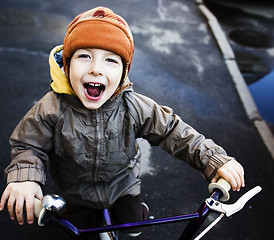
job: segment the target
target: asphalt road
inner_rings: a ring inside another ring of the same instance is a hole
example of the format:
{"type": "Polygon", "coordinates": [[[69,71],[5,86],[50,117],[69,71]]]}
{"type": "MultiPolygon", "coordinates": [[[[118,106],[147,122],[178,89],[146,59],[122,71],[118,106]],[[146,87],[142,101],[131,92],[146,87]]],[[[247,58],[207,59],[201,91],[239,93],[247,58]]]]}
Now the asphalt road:
{"type": "MultiPolygon", "coordinates": [[[[0,173],[10,161],[8,138],[19,121],[32,105],[48,91],[49,75],[48,54],[53,47],[62,43],[67,25],[78,14],[88,9],[101,5],[109,7],[124,17],[131,27],[135,41],[135,52],[130,77],[136,91],[149,96],[161,104],[173,107],[175,112],[196,129],[225,148],[229,155],[236,157],[246,169],[246,188],[239,193],[232,193],[230,204],[253,186],[259,185],[263,187],[262,193],[248,203],[246,207],[239,213],[221,221],[204,239],[246,239],[250,240],[271,239],[274,234],[273,217],[274,162],[252,123],[247,117],[215,41],[195,2],[190,0],[173,1],[169,0],[138,0],[126,1],[118,0],[88,1],[54,0],[45,1],[25,0],[15,1],[0,1],[0,98],[1,106],[0,173]]],[[[160,149],[149,145],[142,141],[145,156],[143,168],[142,185],[143,198],[149,205],[152,213],[156,218],[194,212],[208,195],[206,182],[199,173],[180,161],[174,159],[160,149]]],[[[20,240],[27,239],[62,239],[59,235],[60,231],[50,227],[40,228],[35,224],[31,226],[18,226],[15,222],[11,222],[6,210],[0,214],[0,239],[20,240]]],[[[186,225],[185,223],[176,223],[146,229],[138,239],[148,239],[167,240],[177,239],[186,225]]],[[[43,192],[47,193],[58,192],[50,176],[43,192]]],[[[1,174],[0,191],[4,191],[5,183],[4,176],[1,174]]],[[[205,223],[205,227],[217,216],[213,215],[205,223]]],[[[129,238],[121,235],[121,240],[129,238]]]]}

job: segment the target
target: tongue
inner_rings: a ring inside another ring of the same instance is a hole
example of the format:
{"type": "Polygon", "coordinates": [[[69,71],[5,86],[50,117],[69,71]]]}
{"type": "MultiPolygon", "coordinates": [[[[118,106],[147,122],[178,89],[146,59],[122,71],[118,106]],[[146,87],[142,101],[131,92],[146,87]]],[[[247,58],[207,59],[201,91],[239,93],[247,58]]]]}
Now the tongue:
{"type": "Polygon", "coordinates": [[[96,97],[100,95],[101,91],[101,87],[98,87],[86,86],[88,94],[93,97],[96,97]]]}

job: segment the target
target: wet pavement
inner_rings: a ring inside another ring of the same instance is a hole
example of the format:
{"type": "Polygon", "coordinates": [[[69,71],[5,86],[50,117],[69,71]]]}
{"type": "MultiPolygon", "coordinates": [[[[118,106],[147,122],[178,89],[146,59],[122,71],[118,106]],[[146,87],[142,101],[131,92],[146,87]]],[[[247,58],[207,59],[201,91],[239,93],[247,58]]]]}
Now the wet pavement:
{"type": "Polygon", "coordinates": [[[274,34],[271,30],[274,23],[274,7],[270,0],[264,0],[259,2],[248,3],[245,1],[222,1],[206,0],[205,2],[207,6],[215,15],[220,23],[235,54],[235,58],[238,64],[242,74],[257,105],[259,111],[264,120],[268,122],[270,128],[274,131],[274,103],[273,94],[274,86],[273,75],[272,73],[274,69],[274,34]]]}
{"type": "MultiPolygon", "coordinates": [[[[0,123],[1,129],[0,148],[0,173],[10,161],[8,138],[18,122],[31,106],[47,92],[49,79],[48,53],[55,46],[62,43],[68,23],[79,13],[96,6],[103,5],[111,8],[126,19],[132,30],[135,42],[135,51],[129,79],[134,82],[134,89],[154,99],[161,104],[173,107],[175,112],[196,129],[225,148],[230,156],[234,156],[244,165],[246,172],[246,188],[239,193],[232,193],[230,203],[236,200],[240,195],[256,185],[263,186],[263,192],[248,203],[241,212],[221,221],[204,239],[248,239],[252,240],[263,239],[271,239],[274,234],[273,223],[273,214],[274,162],[252,122],[247,115],[213,36],[195,1],[188,0],[174,1],[169,0],[95,1],[60,1],[10,0],[0,2],[0,78],[1,83],[0,91],[1,113],[0,123]]],[[[198,172],[192,169],[182,162],[174,159],[158,148],[149,146],[146,142],[142,141],[145,156],[143,168],[142,185],[143,197],[150,207],[152,215],[162,217],[194,212],[208,195],[207,190],[207,183],[198,172]]],[[[0,216],[1,239],[62,239],[54,228],[38,228],[35,224],[31,226],[20,226],[10,221],[6,209],[0,216]]],[[[258,71],[262,75],[273,66],[272,56],[273,46],[273,31],[269,31],[273,20],[268,17],[259,16],[261,30],[263,26],[266,47],[258,48],[253,46],[244,49],[246,54],[259,57],[264,64],[258,71]]],[[[146,229],[138,239],[148,239],[167,240],[177,239],[186,225],[185,223],[176,223],[146,229]]],[[[240,22],[248,27],[250,22],[256,25],[254,18],[247,14],[244,20],[242,12],[240,15],[233,14],[228,18],[224,18],[224,29],[239,30],[240,22]]],[[[43,193],[58,192],[50,176],[43,193]]],[[[238,52],[242,52],[243,48],[235,44],[232,32],[233,48],[238,52]]],[[[0,191],[4,190],[5,182],[3,176],[0,185],[0,191]]],[[[205,223],[205,227],[217,216],[213,215],[205,223]]],[[[129,238],[121,235],[121,240],[129,238]]]]}

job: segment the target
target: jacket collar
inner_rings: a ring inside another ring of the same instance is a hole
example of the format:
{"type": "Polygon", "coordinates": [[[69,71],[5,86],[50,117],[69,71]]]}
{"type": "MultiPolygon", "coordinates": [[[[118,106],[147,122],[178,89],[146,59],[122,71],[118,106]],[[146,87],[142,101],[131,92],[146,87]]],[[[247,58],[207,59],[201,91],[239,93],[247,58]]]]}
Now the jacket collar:
{"type": "Polygon", "coordinates": [[[58,47],[53,48],[50,54],[49,58],[50,72],[52,80],[50,84],[50,85],[54,92],[62,94],[67,94],[69,95],[76,96],[76,95],[71,86],[70,83],[65,74],[62,70],[62,66],[59,65],[55,57],[58,52],[62,51],[63,47],[63,45],[56,46],[58,47]]]}

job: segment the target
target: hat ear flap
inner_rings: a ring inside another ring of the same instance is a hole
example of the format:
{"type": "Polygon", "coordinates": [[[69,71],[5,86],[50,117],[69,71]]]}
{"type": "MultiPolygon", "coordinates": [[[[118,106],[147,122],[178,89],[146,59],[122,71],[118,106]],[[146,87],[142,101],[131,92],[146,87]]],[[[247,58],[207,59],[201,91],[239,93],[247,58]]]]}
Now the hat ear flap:
{"type": "Polygon", "coordinates": [[[71,57],[65,59],[64,71],[67,78],[69,79],[69,70],[71,57]]]}

